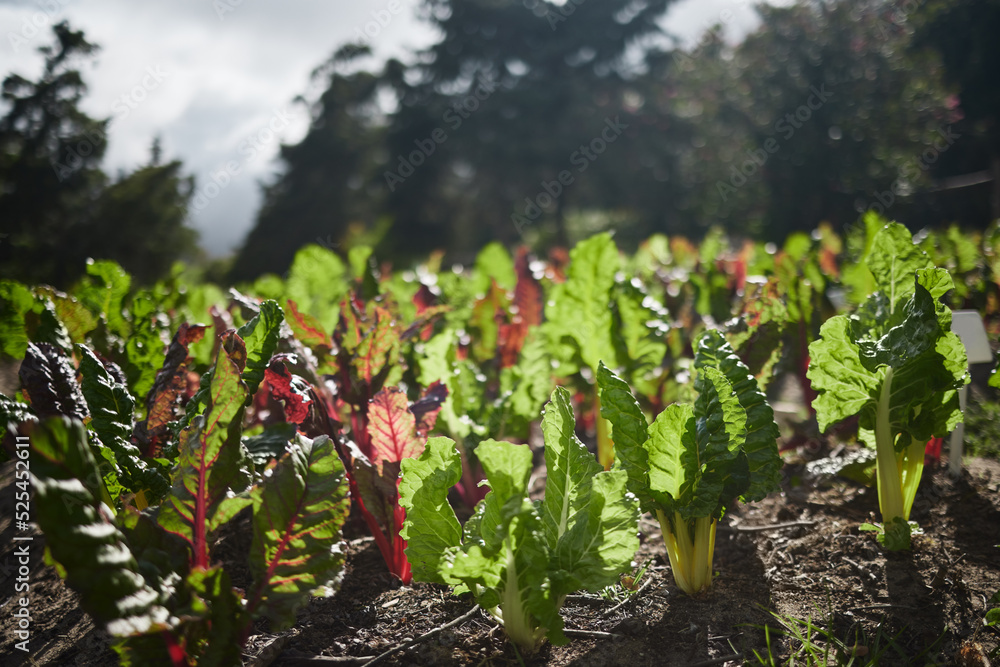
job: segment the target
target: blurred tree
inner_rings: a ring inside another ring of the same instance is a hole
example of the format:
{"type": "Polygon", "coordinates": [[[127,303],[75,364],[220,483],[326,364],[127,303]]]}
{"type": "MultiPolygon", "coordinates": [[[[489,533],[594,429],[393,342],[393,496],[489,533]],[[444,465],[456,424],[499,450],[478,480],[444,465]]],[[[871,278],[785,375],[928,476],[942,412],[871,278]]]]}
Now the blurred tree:
{"type": "Polygon", "coordinates": [[[54,26],[55,44],[39,49],[45,56],[44,72],[36,83],[16,74],[9,75],[3,80],[2,98],[10,108],[0,120],[0,239],[0,277],[17,279],[32,283],[46,281],[63,287],[83,270],[85,256],[80,255],[77,245],[92,202],[103,186],[106,178],[99,168],[106,147],[105,132],[108,120],[92,119],[78,108],[87,87],[73,64],[77,57],[94,55],[98,47],[86,41],[82,32],[73,30],[64,22],[54,26]]]}
{"type": "Polygon", "coordinates": [[[380,82],[376,75],[363,71],[349,71],[357,59],[370,54],[365,46],[348,45],[338,50],[331,59],[313,73],[314,77],[328,77],[328,87],[312,108],[310,130],[298,145],[282,145],[280,154],[283,170],[275,182],[265,187],[263,204],[256,221],[230,272],[231,280],[249,280],[265,272],[282,273],[290,266],[296,250],[308,243],[319,243],[334,248],[344,243],[353,225],[373,227],[383,196],[382,189],[371,185],[375,178],[374,155],[380,144],[381,132],[378,127],[380,116],[376,100],[380,82]]]}
{"type": "Polygon", "coordinates": [[[441,244],[441,233],[449,234],[454,248],[469,252],[488,240],[517,241],[524,232],[564,244],[567,240],[566,213],[572,208],[626,206],[641,199],[627,194],[637,190],[636,174],[646,186],[654,182],[655,165],[640,148],[657,144],[657,122],[638,123],[635,113],[644,101],[636,83],[643,70],[643,54],[666,41],[658,22],[672,0],[580,2],[465,0],[424,0],[424,14],[442,38],[421,55],[412,67],[392,78],[400,104],[388,127],[388,158],[384,175],[392,190],[387,203],[398,225],[387,241],[416,253],[441,244]],[[445,140],[433,142],[434,154],[420,148],[436,133],[445,140]]]}
{"type": "MultiPolygon", "coordinates": [[[[870,206],[898,207],[902,197],[930,184],[928,173],[918,162],[923,151],[940,139],[957,116],[941,77],[941,67],[933,56],[908,51],[913,29],[905,23],[888,23],[885,18],[892,5],[881,0],[826,2],[804,0],[787,7],[759,6],[761,26],[732,50],[713,37],[692,51],[678,74],[679,105],[689,115],[708,114],[694,122],[697,150],[691,152],[686,165],[693,171],[691,205],[701,220],[718,221],[733,229],[744,229],[780,242],[791,230],[812,229],[824,219],[844,226],[870,206]]],[[[891,215],[905,218],[902,206],[891,215]]]]}
{"type": "Polygon", "coordinates": [[[99,195],[94,205],[94,213],[83,227],[82,249],[85,256],[115,260],[125,268],[139,284],[149,284],[166,275],[177,258],[194,256],[197,248],[197,233],[184,225],[189,203],[194,190],[194,178],[181,175],[182,164],[179,160],[160,165],[161,152],[159,140],[152,145],[150,163],[108,185],[99,195]]]}
{"type": "MultiPolygon", "coordinates": [[[[968,148],[972,162],[967,168],[988,168],[992,178],[991,214],[994,219],[1000,219],[1000,88],[997,84],[1000,65],[1000,0],[933,0],[917,7],[912,17],[916,27],[915,48],[929,48],[940,54],[948,80],[959,87],[961,110],[964,116],[960,132],[976,141],[975,145],[968,148]]],[[[963,142],[962,148],[967,148],[967,142],[963,142]]]]}
{"type": "Polygon", "coordinates": [[[87,41],[83,34],[63,22],[53,27],[56,44],[39,49],[45,57],[45,68],[37,83],[13,73],[3,80],[2,99],[10,106],[0,121],[0,277],[65,287],[83,273],[87,257],[116,259],[134,274],[138,283],[151,282],[167,273],[173,262],[194,248],[194,231],[184,226],[192,182],[180,175],[180,162],[159,165],[159,146],[155,145],[152,163],[110,184],[100,165],[106,148],[108,120],[92,119],[78,108],[87,86],[73,64],[77,58],[93,56],[99,48],[87,41]]]}

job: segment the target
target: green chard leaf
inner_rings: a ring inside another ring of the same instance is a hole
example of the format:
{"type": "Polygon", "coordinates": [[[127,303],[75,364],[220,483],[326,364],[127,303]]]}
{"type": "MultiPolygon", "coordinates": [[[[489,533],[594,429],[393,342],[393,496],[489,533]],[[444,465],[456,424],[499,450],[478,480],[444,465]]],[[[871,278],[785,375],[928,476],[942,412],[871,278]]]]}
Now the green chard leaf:
{"type": "Polygon", "coordinates": [[[28,343],[25,316],[32,308],[35,300],[30,290],[25,286],[17,282],[8,280],[0,280],[0,359],[19,360],[24,358],[28,343]]]}
{"type": "Polygon", "coordinates": [[[123,312],[124,300],[131,287],[131,277],[115,262],[110,260],[88,261],[85,277],[75,289],[75,296],[98,318],[103,317],[112,333],[125,338],[130,334],[130,328],[123,312]]]}
{"type": "Polygon", "coordinates": [[[165,628],[170,614],[160,605],[157,593],[147,585],[125,537],[115,524],[111,510],[102,503],[103,489],[97,466],[88,444],[87,432],[81,422],[63,417],[55,417],[43,421],[33,430],[31,440],[32,451],[31,470],[36,520],[47,537],[47,548],[64,573],[68,585],[80,594],[82,607],[99,623],[105,625],[110,633],[117,636],[151,632],[165,628]]]}
{"type": "Polygon", "coordinates": [[[333,252],[317,245],[307,245],[298,251],[290,268],[284,296],[296,302],[301,310],[317,318],[326,331],[332,331],[338,322],[339,303],[348,290],[348,280],[347,269],[341,259],[333,252]]]}
{"type": "Polygon", "coordinates": [[[880,541],[889,549],[907,549],[912,530],[907,522],[923,468],[924,444],[930,437],[946,435],[962,418],[957,391],[968,380],[966,351],[958,336],[950,331],[952,313],[940,300],[954,285],[946,271],[935,269],[929,257],[913,243],[906,228],[892,223],[876,233],[867,262],[879,291],[871,295],[852,317],[833,317],[821,327],[821,338],[810,345],[810,367],[807,374],[818,394],[813,404],[821,431],[847,417],[859,415],[859,437],[876,448],[879,502],[886,528],[880,541]]]}
{"type": "Polygon", "coordinates": [[[603,469],[583,443],[576,437],[573,407],[569,391],[563,387],[557,387],[543,413],[542,428],[545,444],[545,457],[547,474],[545,498],[542,507],[542,515],[549,543],[555,545],[566,532],[570,525],[577,523],[577,514],[584,510],[585,502],[589,500],[593,477],[603,469]]]}
{"type": "Polygon", "coordinates": [[[494,242],[486,245],[476,257],[472,281],[476,294],[483,294],[489,291],[492,280],[505,291],[514,290],[517,280],[514,263],[509,253],[502,244],[494,242]]]}
{"type": "Polygon", "coordinates": [[[698,449],[683,453],[681,459],[690,480],[690,502],[680,509],[681,515],[687,518],[710,516],[719,519],[730,501],[746,492],[750,484],[747,456],[744,450],[747,428],[747,415],[727,378],[716,367],[708,366],[701,369],[695,383],[698,397],[695,403],[695,441],[698,449]]]}
{"type": "Polygon", "coordinates": [[[563,339],[571,339],[584,364],[595,370],[602,359],[611,367],[618,367],[618,360],[610,356],[615,348],[613,314],[609,306],[617,272],[621,263],[617,248],[609,233],[596,235],[576,245],[571,252],[566,282],[556,286],[546,306],[546,325],[553,343],[558,345],[563,339]]]}
{"type": "Polygon", "coordinates": [[[900,451],[912,441],[945,435],[962,419],[956,391],[966,380],[967,363],[965,349],[957,335],[942,327],[942,322],[950,323],[950,310],[943,316],[939,311],[939,303],[922,283],[930,284],[940,295],[946,282],[936,270],[918,272],[910,278],[912,285],[909,295],[897,308],[893,317],[894,325],[877,338],[869,338],[863,327],[843,316],[832,317],[821,328],[821,338],[810,345],[811,364],[807,374],[818,394],[814,404],[821,431],[842,420],[860,413],[863,432],[873,432],[875,416],[886,367],[894,370],[890,394],[890,423],[895,434],[904,434],[894,445],[900,451]]]}
{"type": "Polygon", "coordinates": [[[511,391],[509,403],[512,414],[526,422],[535,420],[553,388],[551,359],[547,352],[545,339],[539,327],[534,325],[529,330],[518,361],[514,366],[502,369],[501,374],[501,388],[503,392],[511,391]]]}
{"type": "Polygon", "coordinates": [[[205,414],[197,416],[181,433],[177,466],[173,472],[171,492],[159,508],[158,523],[166,530],[183,538],[191,549],[192,563],[197,566],[209,567],[210,534],[253,501],[245,496],[235,496],[231,492],[245,489],[249,482],[248,459],[241,442],[242,418],[249,393],[246,384],[241,380],[239,367],[221,348],[211,375],[205,414]]]}
{"type": "Polygon", "coordinates": [[[741,406],[746,412],[746,434],[743,449],[746,455],[750,474],[750,486],[740,497],[745,502],[752,502],[760,500],[770,493],[778,489],[782,464],[777,447],[777,439],[780,435],[773,411],[759,387],[757,381],[719,331],[708,331],[700,339],[695,358],[695,367],[699,369],[707,367],[717,368],[731,384],[741,406]]]}
{"type": "Polygon", "coordinates": [[[627,474],[622,470],[604,472],[576,437],[569,392],[564,387],[554,390],[544,418],[547,470],[546,497],[538,504],[527,497],[533,457],[529,446],[486,440],[475,448],[491,489],[462,531],[447,500],[448,489],[461,478],[461,461],[452,441],[442,438],[431,439],[420,458],[403,461],[399,500],[408,513],[402,536],[408,540],[408,552],[416,579],[452,584],[457,592],[473,591],[479,604],[501,619],[508,637],[524,650],[531,653],[545,636],[556,645],[567,642],[559,609],[567,593],[583,588],[594,592],[615,582],[621,573],[628,570],[638,546],[638,502],[627,491],[627,474]]]}
{"type": "Polygon", "coordinates": [[[934,268],[933,262],[918,246],[914,245],[909,231],[900,223],[890,223],[876,233],[864,262],[874,278],[876,289],[886,295],[890,304],[896,304],[913,293],[913,275],[917,270],[934,268]]]}
{"type": "Polygon", "coordinates": [[[333,441],[325,435],[311,441],[301,436],[265,477],[265,482],[253,492],[254,534],[250,559],[255,586],[250,608],[261,612],[283,629],[295,622],[295,612],[310,594],[330,594],[339,587],[339,577],[344,561],[340,531],[350,509],[346,474],[333,441]]]}
{"type": "Polygon", "coordinates": [[[115,380],[96,356],[87,347],[80,345],[77,349],[81,359],[79,368],[82,378],[82,391],[92,417],[90,426],[103,446],[112,452],[119,481],[129,491],[135,493],[142,491],[147,493],[147,502],[153,504],[169,490],[169,482],[157,467],[144,461],[138,448],[131,442],[134,402],[126,387],[115,380]]]}
{"type": "Polygon", "coordinates": [[[654,500],[649,494],[649,456],[644,446],[649,437],[647,421],[638,403],[632,394],[627,384],[606,367],[602,362],[598,368],[597,379],[600,390],[601,416],[611,422],[615,456],[615,469],[624,469],[628,477],[628,488],[639,500],[644,512],[653,510],[654,500]]]}
{"type": "Polygon", "coordinates": [[[399,536],[408,542],[406,553],[415,579],[428,582],[454,584],[459,582],[448,574],[445,563],[449,549],[460,546],[463,530],[447,498],[449,490],[459,482],[462,474],[461,458],[452,440],[442,437],[429,438],[420,457],[404,459],[401,463],[402,476],[398,488],[400,505],[406,510],[407,519],[399,536]]]}
{"type": "Polygon", "coordinates": [[[280,338],[280,329],[285,317],[280,307],[275,300],[266,300],[260,304],[260,312],[241,327],[237,333],[246,344],[246,366],[242,373],[242,378],[248,389],[248,401],[256,393],[280,338]]]}

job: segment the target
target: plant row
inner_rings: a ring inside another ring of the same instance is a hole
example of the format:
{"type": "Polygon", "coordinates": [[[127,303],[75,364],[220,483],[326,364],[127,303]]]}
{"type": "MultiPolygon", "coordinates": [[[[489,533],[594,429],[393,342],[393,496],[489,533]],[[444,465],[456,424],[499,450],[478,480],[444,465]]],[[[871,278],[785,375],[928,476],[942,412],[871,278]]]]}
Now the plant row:
{"type": "Polygon", "coordinates": [[[994,261],[1000,233],[965,238],[955,230],[914,239],[904,227],[870,217],[844,241],[827,229],[789,239],[781,250],[710,234],[698,248],[682,238],[653,237],[629,258],[603,233],[545,261],[489,245],[469,269],[440,267],[440,256],[413,271],[391,272],[360,246],[343,259],[319,246],[303,248],[286,278],[268,276],[227,293],[177,272],[168,282],[138,289],[114,262],[92,262],[87,277],[69,292],[0,282],[0,353],[19,366],[20,390],[0,398],[8,455],[17,459],[19,488],[35,490],[35,519],[47,537],[48,552],[89,613],[115,636],[122,663],[234,664],[258,618],[286,628],[311,595],[336,591],[344,559],[341,530],[352,509],[371,532],[390,572],[401,580],[437,582],[472,594],[523,651],[565,640],[559,610],[568,593],[604,589],[633,567],[640,511],[658,518],[676,585],[691,595],[710,589],[716,526],[733,503],[757,501],[779,488],[779,431],[766,392],[783,377],[800,382],[821,429],[854,423],[858,440],[875,448],[882,524],[873,527],[887,549],[910,548],[910,514],[929,438],[946,435],[961,419],[957,391],[968,379],[964,346],[950,329],[951,306],[976,306],[989,318],[997,306],[994,261]],[[252,522],[251,582],[236,588],[212,553],[221,529],[235,520],[252,522]],[[528,495],[535,450],[545,449],[545,496],[528,495]],[[14,447],[15,435],[26,437],[31,448],[14,447]]]}

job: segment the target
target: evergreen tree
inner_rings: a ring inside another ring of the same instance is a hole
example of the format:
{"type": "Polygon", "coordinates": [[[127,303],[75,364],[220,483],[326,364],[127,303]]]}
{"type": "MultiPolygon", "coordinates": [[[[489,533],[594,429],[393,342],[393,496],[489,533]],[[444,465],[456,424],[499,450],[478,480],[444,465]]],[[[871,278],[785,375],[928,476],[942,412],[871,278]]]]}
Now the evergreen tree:
{"type": "Polygon", "coordinates": [[[137,283],[150,283],[166,274],[174,261],[195,250],[195,233],[184,225],[193,184],[190,178],[181,176],[181,163],[159,164],[159,145],[154,145],[152,163],[111,183],[100,167],[106,149],[108,120],[93,119],[78,108],[87,88],[74,62],[93,55],[98,48],[64,22],[54,26],[55,44],[39,49],[45,57],[45,68],[37,83],[14,73],[4,78],[2,96],[10,108],[0,120],[0,277],[31,283],[48,283],[65,288],[83,273],[87,258],[116,260],[135,275],[137,283]]]}
{"type": "Polygon", "coordinates": [[[54,26],[55,44],[39,49],[45,55],[45,68],[37,83],[16,74],[9,75],[3,80],[2,97],[10,108],[0,120],[0,215],[4,237],[0,241],[0,277],[17,279],[32,283],[46,281],[63,287],[83,270],[85,257],[78,253],[79,242],[93,201],[104,185],[105,177],[99,167],[106,147],[105,131],[108,121],[91,118],[78,108],[87,87],[73,65],[78,58],[93,55],[98,48],[86,40],[82,32],[73,30],[64,22],[54,26]]]}
{"type": "Polygon", "coordinates": [[[379,77],[364,71],[348,71],[355,61],[369,53],[366,47],[349,45],[338,50],[313,76],[327,76],[329,86],[312,109],[312,122],[306,137],[296,145],[283,145],[279,156],[284,167],[278,179],[264,189],[264,201],[255,225],[238,255],[230,274],[232,280],[248,280],[266,272],[283,273],[290,265],[296,251],[305,244],[318,242],[333,247],[341,246],[352,225],[373,227],[382,196],[381,189],[370,187],[374,176],[374,152],[378,149],[380,138],[376,97],[379,87],[379,77]]]}

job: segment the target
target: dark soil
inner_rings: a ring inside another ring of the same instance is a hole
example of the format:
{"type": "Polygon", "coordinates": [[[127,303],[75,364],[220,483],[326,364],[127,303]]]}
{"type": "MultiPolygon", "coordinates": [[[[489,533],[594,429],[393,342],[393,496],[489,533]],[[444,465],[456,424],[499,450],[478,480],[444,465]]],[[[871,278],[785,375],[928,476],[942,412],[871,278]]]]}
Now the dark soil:
{"type": "MultiPolygon", "coordinates": [[[[636,593],[627,599],[619,585],[616,596],[572,595],[562,609],[567,628],[604,634],[572,638],[569,646],[544,646],[537,654],[523,658],[526,665],[755,665],[754,651],[767,654],[768,639],[762,627],[770,624],[770,644],[778,665],[786,663],[798,644],[781,636],[775,614],[813,620],[851,648],[859,665],[881,653],[880,665],[987,665],[978,657],[998,650],[1000,633],[983,625],[986,602],[1000,587],[1000,469],[998,462],[971,459],[961,479],[952,481],[944,469],[927,471],[911,517],[924,528],[911,553],[886,555],[870,533],[860,533],[857,527],[878,509],[875,491],[840,478],[798,482],[801,468],[788,465],[783,492],[753,506],[734,508],[719,528],[715,558],[717,576],[711,593],[697,599],[681,594],[672,582],[657,524],[647,518],[642,523],[644,538],[636,563],[647,568],[636,593]],[[753,532],[744,529],[790,522],[814,523],[753,532]],[[959,652],[973,661],[959,663],[959,652]]],[[[246,648],[246,665],[363,664],[347,656],[374,656],[457,618],[473,608],[470,599],[452,597],[444,586],[421,584],[403,588],[388,575],[375,544],[363,538],[352,541],[342,587],[334,597],[311,600],[291,631],[276,636],[259,627],[246,648]]],[[[14,543],[12,468],[7,464],[0,479],[0,589],[2,593],[0,651],[5,664],[116,665],[109,640],[79,609],[77,596],[63,585],[53,568],[43,564],[43,536],[30,543],[32,633],[27,654],[15,649],[14,588],[17,566],[14,543]]],[[[467,621],[391,656],[384,665],[518,665],[518,657],[502,632],[484,613],[477,613],[467,621]]],[[[247,570],[239,555],[246,554],[249,531],[238,525],[228,532],[215,551],[216,558],[231,566],[235,586],[246,585],[247,570]]]]}

